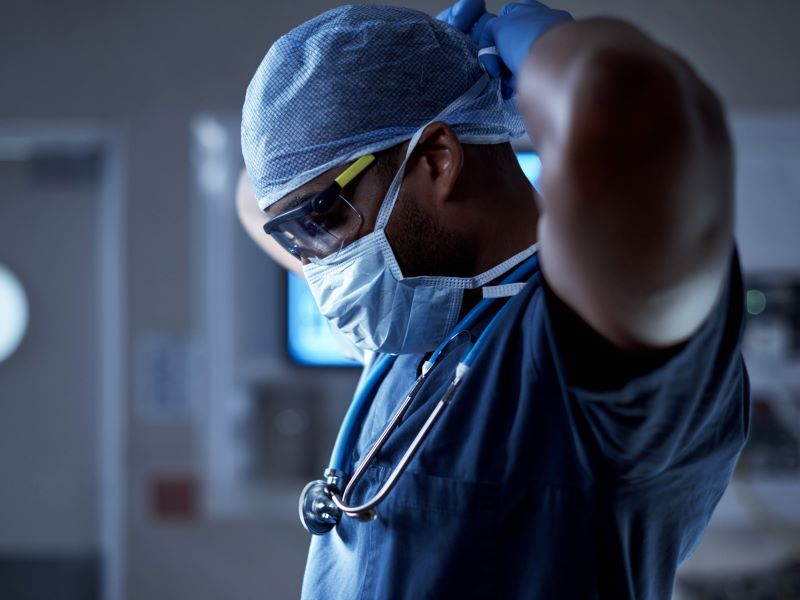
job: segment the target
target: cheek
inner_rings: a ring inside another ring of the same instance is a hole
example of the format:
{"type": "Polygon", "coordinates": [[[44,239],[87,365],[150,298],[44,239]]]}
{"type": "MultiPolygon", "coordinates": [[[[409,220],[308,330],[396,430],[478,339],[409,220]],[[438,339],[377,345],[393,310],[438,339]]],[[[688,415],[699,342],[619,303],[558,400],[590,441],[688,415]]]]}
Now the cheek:
{"type": "Polygon", "coordinates": [[[404,276],[410,277],[429,273],[419,272],[424,267],[425,257],[430,249],[430,220],[419,212],[415,198],[407,192],[401,190],[386,227],[386,235],[397,261],[404,276]]]}
{"type": "Polygon", "coordinates": [[[440,217],[423,204],[424,200],[410,194],[401,192],[386,228],[386,234],[402,272],[407,277],[426,275],[458,275],[457,250],[454,235],[437,219],[440,217]]]}

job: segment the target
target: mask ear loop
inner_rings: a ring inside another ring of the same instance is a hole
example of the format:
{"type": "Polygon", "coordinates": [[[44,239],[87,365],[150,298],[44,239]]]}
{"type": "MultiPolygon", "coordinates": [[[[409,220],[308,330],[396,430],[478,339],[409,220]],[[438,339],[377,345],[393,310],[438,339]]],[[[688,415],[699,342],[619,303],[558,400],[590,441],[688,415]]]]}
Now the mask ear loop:
{"type": "Polygon", "coordinates": [[[384,229],[388,221],[398,197],[407,162],[426,127],[432,123],[438,121],[464,104],[471,101],[480,95],[489,83],[491,78],[484,71],[480,78],[463,94],[457,98],[435,116],[416,131],[410,140],[404,159],[389,187],[376,220],[375,231],[379,231],[384,229]]]}

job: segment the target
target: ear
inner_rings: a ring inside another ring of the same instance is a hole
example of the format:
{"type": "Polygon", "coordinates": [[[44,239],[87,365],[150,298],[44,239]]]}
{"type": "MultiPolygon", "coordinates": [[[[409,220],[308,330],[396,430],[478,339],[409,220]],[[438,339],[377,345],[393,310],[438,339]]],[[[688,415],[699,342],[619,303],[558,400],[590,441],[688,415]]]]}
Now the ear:
{"type": "Polygon", "coordinates": [[[418,197],[425,197],[438,205],[452,200],[454,188],[463,168],[464,154],[462,146],[455,133],[446,123],[438,121],[426,126],[406,166],[403,186],[418,197]]]}

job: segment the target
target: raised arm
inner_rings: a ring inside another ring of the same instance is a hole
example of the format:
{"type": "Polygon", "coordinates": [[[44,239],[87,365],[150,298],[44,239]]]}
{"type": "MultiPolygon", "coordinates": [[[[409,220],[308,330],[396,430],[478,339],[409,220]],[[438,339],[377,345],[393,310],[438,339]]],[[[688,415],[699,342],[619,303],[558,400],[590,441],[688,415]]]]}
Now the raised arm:
{"type": "Polygon", "coordinates": [[[466,32],[478,46],[480,59],[491,76],[502,78],[505,95],[517,94],[517,102],[542,162],[539,232],[542,266],[546,280],[558,296],[600,334],[622,349],[663,348],[682,342],[697,330],[712,310],[724,279],[732,247],[732,151],[722,109],[716,96],[684,61],[628,23],[612,19],[592,19],[574,22],[568,13],[550,8],[534,0],[525,0],[505,5],[498,16],[486,13],[483,0],[461,0],[438,16],[466,32]]]}
{"type": "Polygon", "coordinates": [[[702,324],[714,305],[725,276],[732,245],[732,183],[731,148],[722,109],[716,97],[685,62],[627,23],[609,19],[594,19],[560,25],[547,32],[531,46],[518,78],[518,104],[542,159],[539,234],[542,266],[546,280],[558,296],[598,332],[622,349],[665,347],[684,341],[702,324]]]}

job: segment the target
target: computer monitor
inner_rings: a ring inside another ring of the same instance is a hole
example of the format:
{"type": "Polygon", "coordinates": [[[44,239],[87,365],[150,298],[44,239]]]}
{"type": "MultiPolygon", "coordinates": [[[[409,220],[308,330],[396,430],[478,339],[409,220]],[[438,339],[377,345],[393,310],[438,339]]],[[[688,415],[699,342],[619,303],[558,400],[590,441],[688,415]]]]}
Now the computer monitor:
{"type": "Polygon", "coordinates": [[[521,168],[533,186],[538,189],[538,181],[541,174],[541,162],[538,155],[532,151],[517,151],[516,156],[521,168]]]}
{"type": "Polygon", "coordinates": [[[287,280],[287,348],[289,356],[296,364],[308,366],[353,366],[358,364],[345,356],[330,329],[329,323],[321,314],[305,280],[290,271],[287,280]]]}
{"type": "MultiPolygon", "coordinates": [[[[287,281],[287,352],[292,361],[299,365],[336,367],[341,366],[353,366],[358,364],[345,356],[330,329],[328,322],[320,313],[305,281],[293,273],[289,273],[287,281]]],[[[522,169],[534,187],[541,171],[541,163],[537,154],[529,151],[517,151],[516,155],[522,169]]]]}

